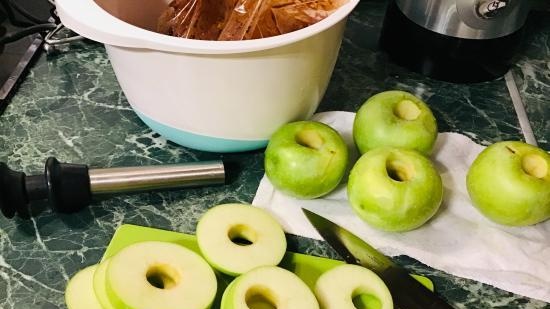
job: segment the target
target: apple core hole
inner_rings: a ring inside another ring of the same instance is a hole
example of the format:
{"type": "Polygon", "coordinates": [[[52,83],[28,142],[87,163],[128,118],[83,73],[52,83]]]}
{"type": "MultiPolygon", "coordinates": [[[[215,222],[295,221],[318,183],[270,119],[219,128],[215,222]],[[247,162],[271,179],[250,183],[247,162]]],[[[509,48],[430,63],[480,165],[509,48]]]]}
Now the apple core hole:
{"type": "Polygon", "coordinates": [[[355,309],[378,309],[383,307],[381,302],[379,298],[371,294],[367,293],[363,293],[359,291],[357,291],[352,294],[352,301],[355,309]]]}
{"type": "Polygon", "coordinates": [[[404,182],[412,179],[415,173],[413,165],[407,162],[399,160],[391,159],[386,160],[386,168],[387,174],[392,180],[400,182],[404,182]]]}
{"type": "Polygon", "coordinates": [[[252,286],[246,293],[245,298],[246,304],[249,309],[277,309],[277,306],[275,300],[274,294],[268,288],[261,286],[252,286]]]}
{"type": "Polygon", "coordinates": [[[540,156],[536,154],[528,154],[523,157],[522,162],[522,168],[525,173],[531,176],[541,179],[545,177],[548,173],[549,168],[547,162],[540,156]]]}
{"type": "Polygon", "coordinates": [[[298,132],[295,136],[295,141],[300,145],[308,148],[315,149],[319,149],[324,145],[324,141],[320,134],[316,131],[308,129],[298,132]]]}
{"type": "Polygon", "coordinates": [[[159,289],[170,289],[174,287],[179,283],[180,279],[178,274],[176,270],[171,267],[167,265],[155,265],[150,267],[147,271],[146,276],[147,281],[153,286],[159,289]]]}
{"type": "Polygon", "coordinates": [[[228,232],[228,236],[231,241],[235,244],[242,246],[246,246],[251,245],[255,242],[257,237],[255,231],[248,226],[242,224],[238,224],[231,227],[228,232]]]}
{"type": "Polygon", "coordinates": [[[404,99],[406,100],[401,100],[396,106],[394,109],[394,115],[401,119],[410,121],[416,119],[420,116],[421,112],[420,108],[417,105],[417,104],[410,100],[404,99]]]}

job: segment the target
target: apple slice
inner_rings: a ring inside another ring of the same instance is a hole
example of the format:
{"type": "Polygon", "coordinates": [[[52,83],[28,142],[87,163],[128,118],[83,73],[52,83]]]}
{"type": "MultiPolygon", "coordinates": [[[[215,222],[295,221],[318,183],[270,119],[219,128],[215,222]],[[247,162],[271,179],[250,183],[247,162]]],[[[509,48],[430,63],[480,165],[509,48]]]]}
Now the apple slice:
{"type": "Polygon", "coordinates": [[[288,195],[304,199],[316,198],[327,194],[337,187],[344,175],[348,162],[348,150],[344,141],[337,131],[322,123],[313,121],[301,121],[284,125],[273,134],[266,149],[264,165],[266,175],[275,188],[288,195]]]}
{"type": "Polygon", "coordinates": [[[274,309],[278,308],[293,309],[319,309],[318,303],[313,293],[301,279],[293,273],[287,270],[274,266],[264,266],[252,270],[240,276],[233,281],[225,291],[222,297],[221,309],[274,309]]]}
{"type": "Polygon", "coordinates": [[[94,273],[97,269],[97,265],[92,265],[81,270],[74,275],[68,283],[65,292],[65,301],[68,309],[103,309],[94,293],[93,284],[93,279],[94,273]]]}
{"type": "Polygon", "coordinates": [[[111,258],[106,273],[106,289],[108,297],[115,308],[150,309],[164,308],[169,309],[183,308],[190,309],[204,309],[210,307],[214,299],[217,288],[216,277],[212,269],[203,258],[194,252],[180,245],[164,242],[148,241],[130,245],[111,258]]]}
{"type": "Polygon", "coordinates": [[[362,155],[351,170],[348,182],[348,198],[353,209],[365,222],[378,229],[389,231],[406,231],[414,229],[424,224],[437,212],[442,201],[443,189],[441,178],[429,159],[422,155],[417,151],[393,148],[377,148],[362,155]]]}
{"type": "Polygon", "coordinates": [[[473,162],[468,172],[466,182],[468,191],[474,206],[486,217],[499,224],[515,226],[525,226],[540,223],[550,218],[550,154],[540,148],[518,141],[506,141],[496,143],[483,150],[473,162]]]}
{"type": "Polygon", "coordinates": [[[105,286],[106,280],[107,268],[111,259],[107,259],[99,264],[95,272],[93,279],[93,289],[97,298],[103,309],[116,309],[111,302],[107,293],[106,284],[105,286]]]}
{"type": "Polygon", "coordinates": [[[225,204],[211,208],[199,220],[196,231],[197,241],[202,254],[212,267],[226,274],[235,276],[260,266],[277,265],[282,259],[286,251],[286,240],[284,232],[278,222],[265,210],[245,204],[225,204]]]}
{"type": "Polygon", "coordinates": [[[355,118],[353,128],[353,134],[354,140],[360,152],[364,153],[372,149],[383,147],[396,147],[416,150],[428,156],[432,150],[434,144],[437,136],[437,125],[436,120],[428,106],[418,98],[408,92],[400,91],[387,91],[375,95],[368,99],[361,107],[358,111],[355,118]]]}
{"type": "Polygon", "coordinates": [[[372,271],[357,265],[345,264],[336,267],[322,274],[316,282],[314,291],[322,309],[354,309],[358,308],[381,309],[393,309],[393,301],[389,290],[383,281],[372,271]]]}

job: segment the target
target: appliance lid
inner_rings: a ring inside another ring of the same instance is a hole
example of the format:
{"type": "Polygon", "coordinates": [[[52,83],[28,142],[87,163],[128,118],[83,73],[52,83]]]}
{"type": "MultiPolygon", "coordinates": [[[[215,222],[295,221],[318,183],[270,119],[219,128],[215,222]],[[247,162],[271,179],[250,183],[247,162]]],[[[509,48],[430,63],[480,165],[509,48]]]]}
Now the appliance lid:
{"type": "Polygon", "coordinates": [[[509,35],[519,30],[524,24],[532,4],[530,0],[395,0],[396,4],[406,17],[415,23],[427,29],[444,35],[466,39],[493,39],[509,35]]]}

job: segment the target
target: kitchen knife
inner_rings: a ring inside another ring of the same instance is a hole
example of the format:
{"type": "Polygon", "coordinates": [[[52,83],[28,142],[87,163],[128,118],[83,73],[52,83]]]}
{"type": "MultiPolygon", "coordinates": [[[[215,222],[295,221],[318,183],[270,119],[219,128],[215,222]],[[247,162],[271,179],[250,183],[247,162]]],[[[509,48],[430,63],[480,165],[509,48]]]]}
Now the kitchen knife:
{"type": "Polygon", "coordinates": [[[323,217],[305,209],[302,209],[308,219],[315,228],[328,244],[336,250],[342,257],[346,263],[360,265],[373,271],[381,277],[388,287],[391,293],[396,306],[403,309],[451,309],[453,308],[437,295],[424,286],[416,280],[403,268],[395,264],[387,257],[353,234],[345,229],[323,217]]]}

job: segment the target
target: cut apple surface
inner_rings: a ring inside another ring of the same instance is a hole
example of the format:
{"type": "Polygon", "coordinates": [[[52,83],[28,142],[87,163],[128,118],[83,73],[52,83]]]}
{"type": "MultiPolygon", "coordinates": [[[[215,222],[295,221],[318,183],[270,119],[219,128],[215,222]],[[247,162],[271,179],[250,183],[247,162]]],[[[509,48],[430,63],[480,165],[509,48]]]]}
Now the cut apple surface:
{"type": "Polygon", "coordinates": [[[222,298],[221,309],[319,309],[318,303],[313,293],[301,279],[293,273],[285,269],[274,266],[264,266],[252,270],[236,278],[225,291],[222,298]]]}
{"type": "Polygon", "coordinates": [[[337,187],[344,175],[349,160],[347,147],[340,134],[329,126],[319,122],[311,121],[300,121],[284,125],[273,134],[266,149],[264,163],[266,175],[275,188],[288,195],[304,199],[316,198],[327,194],[337,187]]]}
{"type": "Polygon", "coordinates": [[[439,174],[432,164],[430,160],[416,151],[396,148],[378,148],[363,154],[352,168],[348,182],[348,198],[353,209],[365,222],[378,229],[389,231],[408,231],[419,227],[430,219],[437,211],[442,201],[443,189],[441,178],[439,174]]]}
{"type": "Polygon", "coordinates": [[[94,274],[97,268],[97,265],[93,265],[85,268],[76,273],[70,280],[67,285],[65,293],[65,301],[68,309],[103,309],[96,297],[94,293],[93,284],[93,280],[94,274]]]}
{"type": "Polygon", "coordinates": [[[336,267],[322,274],[317,281],[315,285],[315,294],[322,309],[355,309],[359,308],[370,309],[393,309],[393,301],[389,290],[383,281],[373,272],[363,267],[349,264],[345,264],[336,267]]]}
{"type": "Polygon", "coordinates": [[[415,96],[407,92],[401,91],[387,91],[375,95],[368,99],[361,107],[358,111],[355,118],[353,128],[353,134],[354,140],[360,152],[364,153],[370,150],[381,147],[395,147],[416,150],[427,156],[431,152],[437,136],[437,125],[436,120],[428,105],[415,96]]]}
{"type": "Polygon", "coordinates": [[[222,272],[231,275],[238,275],[260,266],[277,265],[282,259],[286,251],[286,240],[284,232],[278,222],[265,210],[245,204],[226,204],[213,207],[204,214],[199,221],[196,229],[197,241],[202,254],[213,267],[222,272]]]}
{"type": "Polygon", "coordinates": [[[468,172],[466,181],[468,192],[475,207],[485,216],[491,220],[503,225],[520,226],[532,225],[550,219],[550,154],[539,148],[519,141],[505,141],[493,144],[481,152],[472,164],[468,172]]]}
{"type": "Polygon", "coordinates": [[[210,307],[215,297],[217,286],[216,278],[212,269],[203,258],[196,253],[180,245],[163,242],[149,241],[130,245],[111,258],[107,267],[106,278],[106,288],[109,299],[115,308],[148,309],[179,309],[183,308],[190,309],[204,309],[210,307]]]}

